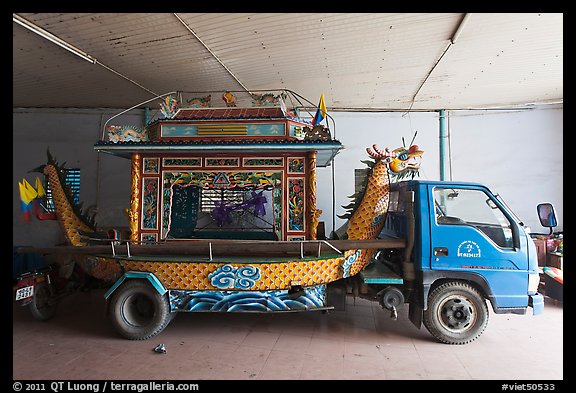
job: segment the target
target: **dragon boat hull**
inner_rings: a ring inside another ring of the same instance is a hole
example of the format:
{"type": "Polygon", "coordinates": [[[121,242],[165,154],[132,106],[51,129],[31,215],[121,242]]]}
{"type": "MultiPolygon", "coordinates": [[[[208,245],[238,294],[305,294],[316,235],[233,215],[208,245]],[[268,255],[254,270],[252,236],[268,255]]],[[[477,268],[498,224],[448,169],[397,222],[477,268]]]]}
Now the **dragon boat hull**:
{"type": "Polygon", "coordinates": [[[140,340],[147,339],[159,333],[166,327],[177,312],[250,312],[254,313],[310,311],[334,309],[330,303],[329,284],[356,274],[367,265],[374,251],[370,249],[362,250],[358,249],[316,257],[294,258],[266,258],[248,257],[205,260],[196,256],[156,256],[152,255],[135,257],[104,256],[83,258],[83,269],[92,275],[115,281],[104,296],[108,301],[108,312],[115,328],[124,338],[140,340]]]}
{"type": "Polygon", "coordinates": [[[112,257],[99,256],[86,258],[79,262],[82,268],[91,276],[108,281],[115,281],[127,272],[143,272],[153,274],[167,290],[210,290],[214,291],[225,290],[250,291],[263,290],[283,290],[298,286],[305,287],[328,283],[355,275],[366,266],[374,250],[348,250],[341,254],[332,253],[319,257],[289,258],[251,257],[229,257],[210,260],[192,256],[156,256],[152,255],[135,257],[116,256],[112,257]]]}

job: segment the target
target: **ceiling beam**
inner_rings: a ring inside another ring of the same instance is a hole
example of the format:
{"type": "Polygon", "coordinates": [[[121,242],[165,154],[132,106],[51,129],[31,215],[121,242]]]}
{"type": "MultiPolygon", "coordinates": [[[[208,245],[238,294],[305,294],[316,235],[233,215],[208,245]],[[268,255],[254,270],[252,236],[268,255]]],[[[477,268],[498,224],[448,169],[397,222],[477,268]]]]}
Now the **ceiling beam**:
{"type": "Polygon", "coordinates": [[[176,13],[172,13],[180,22],[198,41],[213,57],[229,74],[245,91],[251,94],[250,90],[244,85],[228,67],[204,42],[192,29],[188,24],[184,22],[180,16],[176,13]]]}
{"type": "Polygon", "coordinates": [[[451,46],[455,44],[463,29],[465,25],[469,19],[471,14],[466,12],[461,20],[456,30],[450,39],[446,47],[441,55],[430,70],[423,81],[418,88],[411,101],[410,108],[409,106],[408,112],[411,110],[416,98],[420,91],[442,59],[451,47],[451,46]]]}
{"type": "Polygon", "coordinates": [[[134,84],[139,87],[156,96],[158,96],[158,94],[150,90],[139,83],[124,75],[99,61],[94,57],[82,50],[62,39],[44,29],[29,21],[17,14],[13,13],[13,22],[14,22],[34,33],[72,53],[93,64],[97,64],[134,84]]]}

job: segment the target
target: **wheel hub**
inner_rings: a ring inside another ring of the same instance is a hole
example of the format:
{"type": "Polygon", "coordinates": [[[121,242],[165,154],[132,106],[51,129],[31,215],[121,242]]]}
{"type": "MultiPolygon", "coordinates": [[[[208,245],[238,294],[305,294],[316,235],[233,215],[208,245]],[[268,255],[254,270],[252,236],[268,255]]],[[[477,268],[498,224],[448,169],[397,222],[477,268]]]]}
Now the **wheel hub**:
{"type": "Polygon", "coordinates": [[[467,300],[459,298],[447,300],[442,309],[442,320],[445,325],[451,329],[458,330],[466,329],[470,324],[473,318],[473,307],[467,300]]]}
{"type": "Polygon", "coordinates": [[[144,326],[148,324],[154,315],[152,302],[147,296],[140,294],[129,296],[125,301],[123,307],[123,319],[129,324],[133,326],[144,326]]]}

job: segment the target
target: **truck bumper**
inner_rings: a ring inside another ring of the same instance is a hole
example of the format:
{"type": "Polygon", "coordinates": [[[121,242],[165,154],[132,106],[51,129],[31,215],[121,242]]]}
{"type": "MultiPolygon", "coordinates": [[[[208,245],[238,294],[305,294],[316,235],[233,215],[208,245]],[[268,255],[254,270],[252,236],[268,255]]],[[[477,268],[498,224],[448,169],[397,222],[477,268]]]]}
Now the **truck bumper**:
{"type": "Polygon", "coordinates": [[[542,313],[544,309],[544,297],[541,293],[537,293],[533,295],[529,295],[529,306],[533,308],[533,315],[537,315],[542,313]]]}

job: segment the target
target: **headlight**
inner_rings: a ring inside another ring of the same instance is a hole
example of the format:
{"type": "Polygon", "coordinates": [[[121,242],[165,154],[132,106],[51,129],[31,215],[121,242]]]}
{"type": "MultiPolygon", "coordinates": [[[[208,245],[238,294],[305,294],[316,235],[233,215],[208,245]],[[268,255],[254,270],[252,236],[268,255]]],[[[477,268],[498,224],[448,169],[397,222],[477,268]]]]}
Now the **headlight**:
{"type": "Polygon", "coordinates": [[[535,293],[538,291],[538,287],[540,282],[540,275],[537,273],[531,273],[533,274],[529,274],[528,289],[529,294],[535,293]]]}

